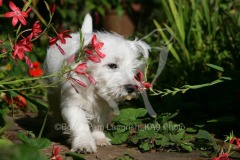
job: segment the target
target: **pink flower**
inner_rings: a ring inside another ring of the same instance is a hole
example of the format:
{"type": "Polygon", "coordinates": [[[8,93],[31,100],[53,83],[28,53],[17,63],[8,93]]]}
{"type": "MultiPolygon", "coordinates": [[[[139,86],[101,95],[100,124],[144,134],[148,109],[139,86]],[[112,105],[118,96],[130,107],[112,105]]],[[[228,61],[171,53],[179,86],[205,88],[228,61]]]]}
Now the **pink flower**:
{"type": "Polygon", "coordinates": [[[34,68],[33,67],[33,64],[30,59],[26,56],[25,57],[25,61],[29,68],[30,69],[34,68]]]}
{"type": "Polygon", "coordinates": [[[78,65],[74,70],[76,73],[80,74],[84,74],[85,75],[86,74],[85,69],[86,71],[87,67],[86,63],[82,63],[78,65]]]}
{"type": "Polygon", "coordinates": [[[51,13],[54,14],[56,9],[56,4],[54,4],[51,8],[51,13]]]}
{"type": "Polygon", "coordinates": [[[57,37],[50,38],[49,43],[51,47],[52,45],[56,44],[57,40],[58,41],[59,39],[62,44],[66,44],[66,42],[65,38],[73,38],[67,33],[72,32],[70,30],[66,30],[63,32],[58,34],[57,37]]]}
{"type": "Polygon", "coordinates": [[[13,56],[14,59],[18,59],[23,60],[25,57],[25,52],[30,52],[32,51],[32,47],[30,43],[28,44],[22,42],[24,41],[20,41],[12,48],[14,49],[13,56]]]}
{"type": "Polygon", "coordinates": [[[68,64],[71,64],[75,59],[76,55],[74,53],[68,60],[68,64]]]}
{"type": "Polygon", "coordinates": [[[29,58],[25,55],[25,52],[31,52],[32,50],[33,43],[30,41],[30,37],[29,36],[23,39],[18,42],[17,43],[14,47],[13,45],[13,58],[16,59],[24,60],[25,59],[26,63],[30,69],[31,68],[33,67],[32,63],[29,58]]]}
{"type": "Polygon", "coordinates": [[[86,75],[88,79],[91,84],[96,85],[96,81],[95,80],[91,75],[87,74],[86,75]]]}
{"type": "Polygon", "coordinates": [[[55,44],[60,52],[64,55],[65,53],[63,49],[62,50],[61,46],[56,43],[59,39],[62,44],[66,44],[66,42],[65,38],[73,38],[67,33],[71,31],[69,30],[67,30],[63,32],[58,34],[57,37],[53,37],[52,39],[51,36],[49,42],[50,46],[51,46],[55,44]]]}
{"type": "Polygon", "coordinates": [[[88,59],[92,61],[92,62],[99,63],[101,62],[101,59],[97,56],[93,55],[89,55],[91,56],[88,56],[88,59]]]}
{"type": "Polygon", "coordinates": [[[57,146],[54,150],[54,146],[53,144],[52,151],[52,155],[51,160],[62,160],[62,158],[63,157],[59,156],[60,149],[60,146],[57,146]]]}
{"type": "Polygon", "coordinates": [[[99,51],[103,46],[105,44],[103,42],[99,42],[97,39],[96,35],[94,34],[92,38],[92,44],[93,48],[99,56],[99,57],[104,58],[106,55],[99,51]]]}
{"type": "Polygon", "coordinates": [[[94,34],[92,38],[92,42],[90,48],[86,49],[85,51],[88,55],[89,53],[88,59],[96,63],[100,63],[101,61],[100,57],[101,58],[104,58],[106,55],[100,51],[104,44],[103,42],[99,42],[97,39],[96,35],[94,34]],[[97,53],[97,55],[94,55],[94,53],[97,53]]]}
{"type": "Polygon", "coordinates": [[[213,160],[230,160],[232,159],[227,157],[229,157],[229,153],[227,152],[224,153],[223,150],[222,150],[218,157],[214,157],[213,160]]]}
{"type": "MultiPolygon", "coordinates": [[[[82,63],[78,65],[74,70],[77,74],[81,74],[86,76],[91,84],[96,85],[96,81],[95,80],[91,75],[87,74],[85,70],[87,69],[87,67],[86,63],[82,63]]],[[[83,86],[85,86],[80,83],[79,84],[83,86]]]]}
{"type": "Polygon", "coordinates": [[[7,52],[6,49],[3,44],[3,40],[0,39],[0,45],[2,46],[1,53],[6,53],[7,52]]]}
{"type": "Polygon", "coordinates": [[[34,38],[40,36],[38,35],[42,32],[41,25],[40,23],[39,25],[39,21],[37,21],[33,24],[31,36],[34,38]]]}
{"type": "Polygon", "coordinates": [[[72,78],[75,82],[84,87],[87,87],[87,85],[83,82],[77,79],[73,78],[72,78]]]}
{"type": "Polygon", "coordinates": [[[61,46],[56,43],[55,44],[62,55],[65,55],[65,51],[63,50],[61,46]]]}
{"type": "Polygon", "coordinates": [[[143,71],[139,71],[137,75],[133,77],[139,82],[140,82],[141,86],[142,85],[140,89],[142,88],[143,89],[147,89],[151,88],[151,84],[149,82],[143,81],[144,77],[143,73],[141,72],[143,71]]]}
{"type": "Polygon", "coordinates": [[[237,137],[233,137],[230,141],[229,143],[231,144],[235,143],[233,142],[236,141],[236,144],[240,150],[240,142],[238,138],[237,137]]]}
{"type": "MultiPolygon", "coordinates": [[[[88,72],[84,71],[88,68],[86,63],[81,63],[79,64],[78,64],[76,68],[73,70],[74,72],[83,76],[86,76],[91,84],[96,85],[96,83],[95,79],[90,75],[86,73],[88,72]]],[[[73,80],[78,84],[84,87],[88,87],[86,86],[88,85],[83,82],[77,79],[72,77],[73,76],[71,76],[66,79],[68,80],[73,80]]],[[[71,85],[75,90],[78,94],[79,92],[72,82],[70,81],[69,81],[71,85]]],[[[70,61],[72,58],[73,57],[70,57],[70,61]]]]}
{"type": "Polygon", "coordinates": [[[28,17],[28,13],[31,9],[29,8],[26,12],[22,12],[11,0],[9,3],[9,6],[12,11],[13,12],[7,12],[3,15],[8,18],[12,18],[12,25],[15,26],[16,26],[16,25],[18,22],[19,20],[21,24],[26,25],[27,23],[28,22],[24,19],[28,17]]]}

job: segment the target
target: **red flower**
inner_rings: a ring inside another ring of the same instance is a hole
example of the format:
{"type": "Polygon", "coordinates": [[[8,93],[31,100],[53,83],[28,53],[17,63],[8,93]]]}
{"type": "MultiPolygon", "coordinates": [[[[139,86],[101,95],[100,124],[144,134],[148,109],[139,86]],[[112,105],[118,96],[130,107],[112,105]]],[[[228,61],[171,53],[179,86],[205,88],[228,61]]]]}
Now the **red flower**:
{"type": "Polygon", "coordinates": [[[68,64],[71,64],[75,59],[76,55],[74,53],[68,60],[68,64]]]}
{"type": "Polygon", "coordinates": [[[229,157],[229,153],[227,152],[224,153],[223,150],[222,148],[222,150],[218,157],[214,157],[213,160],[230,160],[232,159],[227,157],[229,157]]]}
{"type": "Polygon", "coordinates": [[[50,46],[51,46],[55,44],[60,52],[64,55],[65,53],[63,49],[62,50],[61,46],[60,46],[56,43],[59,39],[62,44],[66,44],[66,42],[65,38],[72,38],[68,33],[72,31],[68,30],[67,30],[63,32],[58,34],[57,37],[53,37],[52,39],[51,36],[49,42],[50,46]]]}
{"type": "Polygon", "coordinates": [[[0,0],[0,6],[2,6],[3,2],[4,1],[0,0]]]}
{"type": "Polygon", "coordinates": [[[36,21],[33,25],[31,36],[34,38],[40,36],[38,35],[42,32],[41,25],[40,23],[39,25],[39,21],[36,21]]]}
{"type": "Polygon", "coordinates": [[[96,82],[94,78],[90,75],[86,74],[86,75],[88,79],[91,84],[96,85],[96,82]]]}
{"type": "Polygon", "coordinates": [[[61,52],[62,55],[65,55],[65,51],[63,50],[61,46],[59,46],[56,42],[55,44],[60,52],[61,52]]]}
{"type": "Polygon", "coordinates": [[[12,25],[15,26],[16,26],[16,25],[18,22],[19,20],[21,24],[26,25],[27,23],[28,22],[24,19],[28,17],[28,13],[31,9],[29,8],[26,12],[22,12],[11,0],[9,3],[9,6],[12,11],[13,12],[7,12],[3,15],[8,18],[12,18],[12,25]]]}
{"type": "Polygon", "coordinates": [[[9,105],[15,104],[16,106],[14,107],[18,108],[19,108],[19,107],[23,109],[26,105],[27,103],[25,98],[19,95],[17,96],[12,98],[8,97],[5,98],[6,103],[9,105]]]}
{"type": "Polygon", "coordinates": [[[58,41],[59,39],[62,44],[66,44],[66,42],[65,38],[73,38],[67,33],[72,32],[70,30],[66,30],[63,32],[58,34],[57,36],[58,37],[50,38],[49,43],[51,47],[52,45],[56,44],[57,40],[58,41]]]}
{"type": "Polygon", "coordinates": [[[92,42],[90,47],[93,47],[89,49],[86,49],[85,52],[90,55],[89,57],[88,55],[88,59],[96,63],[100,63],[101,61],[100,57],[101,58],[104,58],[106,55],[99,50],[103,47],[104,43],[103,42],[99,42],[97,39],[96,35],[94,34],[92,38],[92,42]],[[97,53],[98,56],[94,55],[94,52],[97,53]]]}
{"type": "Polygon", "coordinates": [[[17,43],[14,47],[13,45],[13,58],[16,59],[24,60],[24,58],[29,68],[32,68],[32,64],[30,60],[25,54],[25,52],[31,52],[32,50],[33,43],[30,41],[30,37],[29,36],[23,39],[18,42],[17,43]]]}
{"type": "Polygon", "coordinates": [[[97,56],[91,55],[87,57],[89,58],[88,59],[92,61],[92,62],[99,63],[101,62],[101,59],[97,56]]]}
{"type": "MultiPolygon", "coordinates": [[[[76,74],[81,74],[86,76],[91,84],[96,85],[96,81],[95,80],[91,75],[87,74],[85,70],[88,68],[86,64],[87,63],[82,63],[78,65],[74,70],[74,72],[78,73],[76,74]]],[[[75,81],[82,86],[86,87],[87,85],[84,83],[78,80],[73,78],[74,82],[75,81]]]]}
{"type": "Polygon", "coordinates": [[[30,59],[26,56],[25,57],[25,61],[29,68],[30,69],[34,68],[33,67],[33,65],[30,59]]]}
{"type": "Polygon", "coordinates": [[[86,63],[82,63],[78,65],[74,70],[76,73],[80,74],[84,74],[85,75],[86,74],[85,69],[86,71],[87,67],[86,63]]]}
{"type": "Polygon", "coordinates": [[[83,82],[77,79],[73,78],[72,78],[75,82],[84,87],[87,87],[87,85],[83,82]]]}
{"type": "Polygon", "coordinates": [[[6,53],[7,52],[6,49],[3,44],[3,40],[0,39],[0,43],[2,46],[1,53],[6,53]]]}
{"type": "Polygon", "coordinates": [[[33,68],[28,70],[30,71],[29,72],[30,76],[35,77],[41,76],[43,72],[41,68],[40,67],[40,63],[36,61],[36,62],[31,63],[33,64],[33,68]]]}
{"type": "Polygon", "coordinates": [[[238,138],[237,137],[233,137],[230,141],[230,145],[231,144],[235,143],[233,142],[236,141],[236,144],[240,150],[240,142],[238,138]]]}
{"type": "Polygon", "coordinates": [[[51,8],[51,13],[54,14],[56,9],[56,4],[54,4],[51,8]]]}
{"type": "Polygon", "coordinates": [[[97,41],[97,38],[95,34],[94,34],[92,38],[92,44],[93,48],[99,56],[99,57],[104,58],[106,55],[99,51],[103,46],[105,44],[102,42],[97,41]]]}
{"type": "Polygon", "coordinates": [[[53,144],[52,151],[52,156],[51,160],[62,160],[62,158],[60,155],[59,157],[60,147],[61,146],[57,146],[54,150],[54,146],[53,144]]]}
{"type": "Polygon", "coordinates": [[[139,88],[142,89],[147,89],[151,88],[151,84],[149,82],[143,81],[144,77],[143,73],[141,72],[143,71],[139,71],[137,75],[133,77],[139,82],[141,83],[139,84],[143,85],[139,88]]]}

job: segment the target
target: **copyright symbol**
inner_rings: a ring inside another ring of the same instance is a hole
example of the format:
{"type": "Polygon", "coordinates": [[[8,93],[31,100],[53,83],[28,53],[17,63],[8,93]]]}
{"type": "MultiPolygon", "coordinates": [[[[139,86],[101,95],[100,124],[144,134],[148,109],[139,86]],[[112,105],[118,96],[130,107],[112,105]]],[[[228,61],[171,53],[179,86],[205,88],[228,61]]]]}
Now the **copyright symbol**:
{"type": "Polygon", "coordinates": [[[55,129],[56,130],[61,130],[61,124],[57,123],[57,125],[56,123],[54,127],[55,129]]]}

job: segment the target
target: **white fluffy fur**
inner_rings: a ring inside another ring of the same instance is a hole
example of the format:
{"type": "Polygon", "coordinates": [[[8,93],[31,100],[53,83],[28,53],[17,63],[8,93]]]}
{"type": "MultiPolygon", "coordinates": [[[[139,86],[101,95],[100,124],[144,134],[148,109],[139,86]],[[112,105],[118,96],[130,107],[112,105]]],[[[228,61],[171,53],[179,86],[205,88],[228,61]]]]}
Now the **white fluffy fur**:
{"type": "MultiPolygon", "coordinates": [[[[145,61],[148,57],[149,46],[145,43],[139,40],[130,41],[125,39],[121,36],[116,34],[104,32],[92,32],[92,19],[90,15],[86,15],[81,30],[83,34],[85,46],[91,43],[92,35],[96,34],[98,41],[105,43],[101,50],[107,56],[101,60],[101,63],[94,63],[89,60],[86,62],[88,67],[87,72],[94,77],[97,83],[96,85],[90,84],[84,75],[78,75],[72,72],[74,78],[76,78],[88,84],[88,87],[83,87],[75,83],[74,85],[76,86],[80,93],[77,93],[71,85],[66,81],[60,82],[58,88],[53,88],[49,89],[48,95],[50,107],[50,113],[53,119],[55,119],[53,123],[59,123],[58,121],[62,118],[66,122],[70,129],[71,145],[71,151],[88,153],[95,152],[97,148],[96,145],[110,145],[110,140],[105,135],[102,128],[109,122],[109,116],[113,109],[113,105],[125,99],[124,98],[130,94],[127,92],[125,85],[129,84],[134,85],[140,85],[134,78],[138,71],[143,69],[145,61]],[[112,63],[117,64],[117,69],[112,69],[107,65],[112,63]]],[[[57,43],[62,47],[66,54],[62,55],[59,51],[56,46],[49,47],[47,51],[47,56],[45,62],[45,66],[46,74],[48,75],[56,73],[61,70],[64,63],[68,60],[70,56],[77,53],[80,47],[80,37],[79,33],[71,34],[72,38],[66,38],[66,44],[57,43]]],[[[52,78],[49,78],[49,83],[53,83],[59,81],[59,77],[52,78]]],[[[135,96],[137,93],[134,92],[129,95],[135,96]]],[[[78,64],[74,64],[72,68],[76,67],[78,64]]]]}

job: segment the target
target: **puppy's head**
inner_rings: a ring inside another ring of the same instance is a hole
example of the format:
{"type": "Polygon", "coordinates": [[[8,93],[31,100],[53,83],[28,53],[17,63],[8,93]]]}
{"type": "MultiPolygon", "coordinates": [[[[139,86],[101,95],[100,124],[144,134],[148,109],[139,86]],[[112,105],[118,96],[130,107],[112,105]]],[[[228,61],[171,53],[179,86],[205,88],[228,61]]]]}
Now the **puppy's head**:
{"type": "Polygon", "coordinates": [[[86,36],[85,41],[86,45],[90,45],[92,36],[94,33],[97,37],[97,41],[104,43],[100,50],[102,53],[106,55],[103,59],[102,57],[100,63],[95,63],[91,61],[87,62],[89,74],[93,76],[97,83],[95,87],[97,91],[100,96],[107,96],[117,101],[124,100],[127,96],[133,97],[137,97],[137,89],[141,85],[135,78],[136,74],[140,71],[144,69],[146,62],[148,58],[148,52],[150,48],[146,43],[142,41],[137,39],[132,41],[125,39],[121,36],[117,34],[104,32],[100,32],[92,33],[92,29],[90,29],[92,26],[91,17],[87,16],[86,17],[83,24],[82,31],[86,36]]]}

